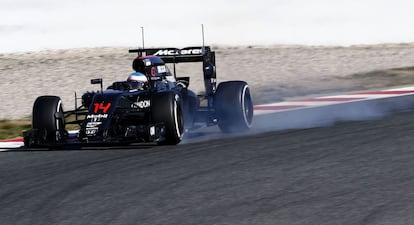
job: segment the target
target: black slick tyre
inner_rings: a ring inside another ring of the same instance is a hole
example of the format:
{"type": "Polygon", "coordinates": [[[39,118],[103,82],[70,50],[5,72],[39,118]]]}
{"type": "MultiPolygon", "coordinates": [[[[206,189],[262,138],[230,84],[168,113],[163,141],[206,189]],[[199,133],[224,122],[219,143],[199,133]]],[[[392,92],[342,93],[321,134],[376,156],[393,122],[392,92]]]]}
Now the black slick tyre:
{"type": "Polygon", "coordinates": [[[160,145],[174,145],[178,144],[182,140],[184,132],[184,126],[182,106],[181,102],[180,97],[173,92],[162,92],[164,93],[159,93],[153,96],[151,103],[152,105],[152,113],[153,121],[157,124],[163,124],[165,129],[164,133],[164,137],[156,142],[160,145]]]}
{"type": "Polygon", "coordinates": [[[53,145],[57,144],[62,141],[62,138],[65,132],[65,123],[63,111],[63,106],[60,97],[54,96],[41,96],[36,99],[33,107],[32,118],[32,127],[39,135],[35,135],[41,140],[36,140],[36,142],[41,144],[48,145],[53,145]]]}
{"type": "Polygon", "coordinates": [[[230,81],[226,82],[219,83],[215,96],[215,100],[214,104],[219,127],[222,132],[226,133],[245,132],[252,127],[253,113],[253,105],[252,100],[250,95],[250,91],[247,83],[243,81],[230,81]]]}

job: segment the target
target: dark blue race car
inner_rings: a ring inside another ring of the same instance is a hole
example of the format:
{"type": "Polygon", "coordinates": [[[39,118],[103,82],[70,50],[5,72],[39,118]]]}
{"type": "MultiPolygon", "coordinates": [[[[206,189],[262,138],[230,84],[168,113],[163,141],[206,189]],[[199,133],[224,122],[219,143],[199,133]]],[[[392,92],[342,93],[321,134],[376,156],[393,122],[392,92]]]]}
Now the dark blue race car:
{"type": "MultiPolygon", "coordinates": [[[[75,110],[64,111],[60,97],[56,96],[39,96],[34,103],[32,115],[32,129],[23,133],[25,147],[50,147],[71,144],[126,144],[142,142],[153,142],[163,145],[176,145],[182,140],[184,132],[207,126],[218,125],[223,132],[243,132],[252,127],[253,106],[248,85],[245,81],[234,81],[222,82],[217,87],[216,82],[215,54],[208,46],[202,47],[147,49],[138,49],[130,50],[131,53],[138,53],[138,57],[134,59],[133,64],[134,73],[125,81],[114,82],[105,91],[102,86],[102,79],[92,79],[91,84],[100,84],[102,90],[94,92],[87,92],[82,95],[82,103],[75,106],[75,110]],[[175,63],[202,62],[205,91],[204,95],[198,95],[189,89],[190,77],[177,77],[175,73],[175,63]],[[66,124],[78,124],[80,128],[74,135],[66,130],[66,124]],[[173,64],[174,69],[172,73],[166,64],[173,64]]],[[[75,95],[75,102],[79,101],[75,95]]]]}

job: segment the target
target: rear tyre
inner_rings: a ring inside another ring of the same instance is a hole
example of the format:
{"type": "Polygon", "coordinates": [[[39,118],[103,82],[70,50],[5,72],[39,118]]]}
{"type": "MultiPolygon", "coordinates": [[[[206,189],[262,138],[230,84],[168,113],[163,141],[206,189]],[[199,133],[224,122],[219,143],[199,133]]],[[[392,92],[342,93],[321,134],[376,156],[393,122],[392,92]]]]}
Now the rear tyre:
{"type": "Polygon", "coordinates": [[[181,101],[179,96],[172,92],[163,92],[165,93],[160,93],[154,96],[152,102],[152,113],[153,119],[156,124],[164,124],[165,129],[164,132],[164,137],[160,139],[157,143],[161,145],[176,145],[182,140],[184,132],[184,126],[182,106],[181,101]]]}
{"type": "Polygon", "coordinates": [[[219,84],[215,96],[215,109],[218,121],[218,125],[221,131],[225,133],[244,132],[248,130],[252,127],[253,113],[253,105],[252,100],[250,95],[250,91],[247,83],[243,81],[229,81],[227,82],[223,82],[219,84]]]}
{"type": "Polygon", "coordinates": [[[36,99],[33,107],[32,118],[32,124],[33,130],[37,132],[36,138],[40,140],[35,140],[36,143],[47,145],[54,145],[62,141],[63,136],[65,132],[65,122],[62,103],[60,97],[54,96],[41,96],[36,99]]]}

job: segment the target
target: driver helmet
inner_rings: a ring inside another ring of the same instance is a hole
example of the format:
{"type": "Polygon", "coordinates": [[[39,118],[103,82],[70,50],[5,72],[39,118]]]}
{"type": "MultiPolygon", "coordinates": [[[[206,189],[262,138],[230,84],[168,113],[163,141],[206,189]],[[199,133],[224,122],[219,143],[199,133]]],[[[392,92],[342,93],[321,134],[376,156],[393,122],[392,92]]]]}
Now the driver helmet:
{"type": "Polygon", "coordinates": [[[141,89],[145,87],[148,82],[148,80],[146,76],[142,73],[138,72],[134,72],[128,76],[127,80],[129,84],[131,89],[141,89]]]}

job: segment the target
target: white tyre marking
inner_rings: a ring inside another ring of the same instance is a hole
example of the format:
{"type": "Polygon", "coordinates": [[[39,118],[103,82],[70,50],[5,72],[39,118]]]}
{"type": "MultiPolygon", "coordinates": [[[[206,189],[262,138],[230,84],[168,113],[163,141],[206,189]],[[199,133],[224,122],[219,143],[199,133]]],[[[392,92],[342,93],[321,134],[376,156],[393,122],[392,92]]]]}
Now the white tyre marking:
{"type": "Polygon", "coordinates": [[[177,104],[177,101],[174,101],[174,115],[175,125],[177,137],[179,137],[181,140],[182,136],[180,130],[180,128],[178,122],[177,104]]]}
{"type": "Polygon", "coordinates": [[[248,86],[249,85],[245,85],[243,89],[242,96],[242,110],[244,121],[248,128],[251,128],[252,126],[252,124],[248,122],[245,105],[245,97],[248,86]]]}
{"type": "MultiPolygon", "coordinates": [[[[58,101],[56,112],[60,112],[60,109],[62,102],[60,99],[59,102],[58,101]]],[[[58,131],[60,127],[59,126],[59,121],[56,117],[56,127],[57,131],[58,131]]]]}

